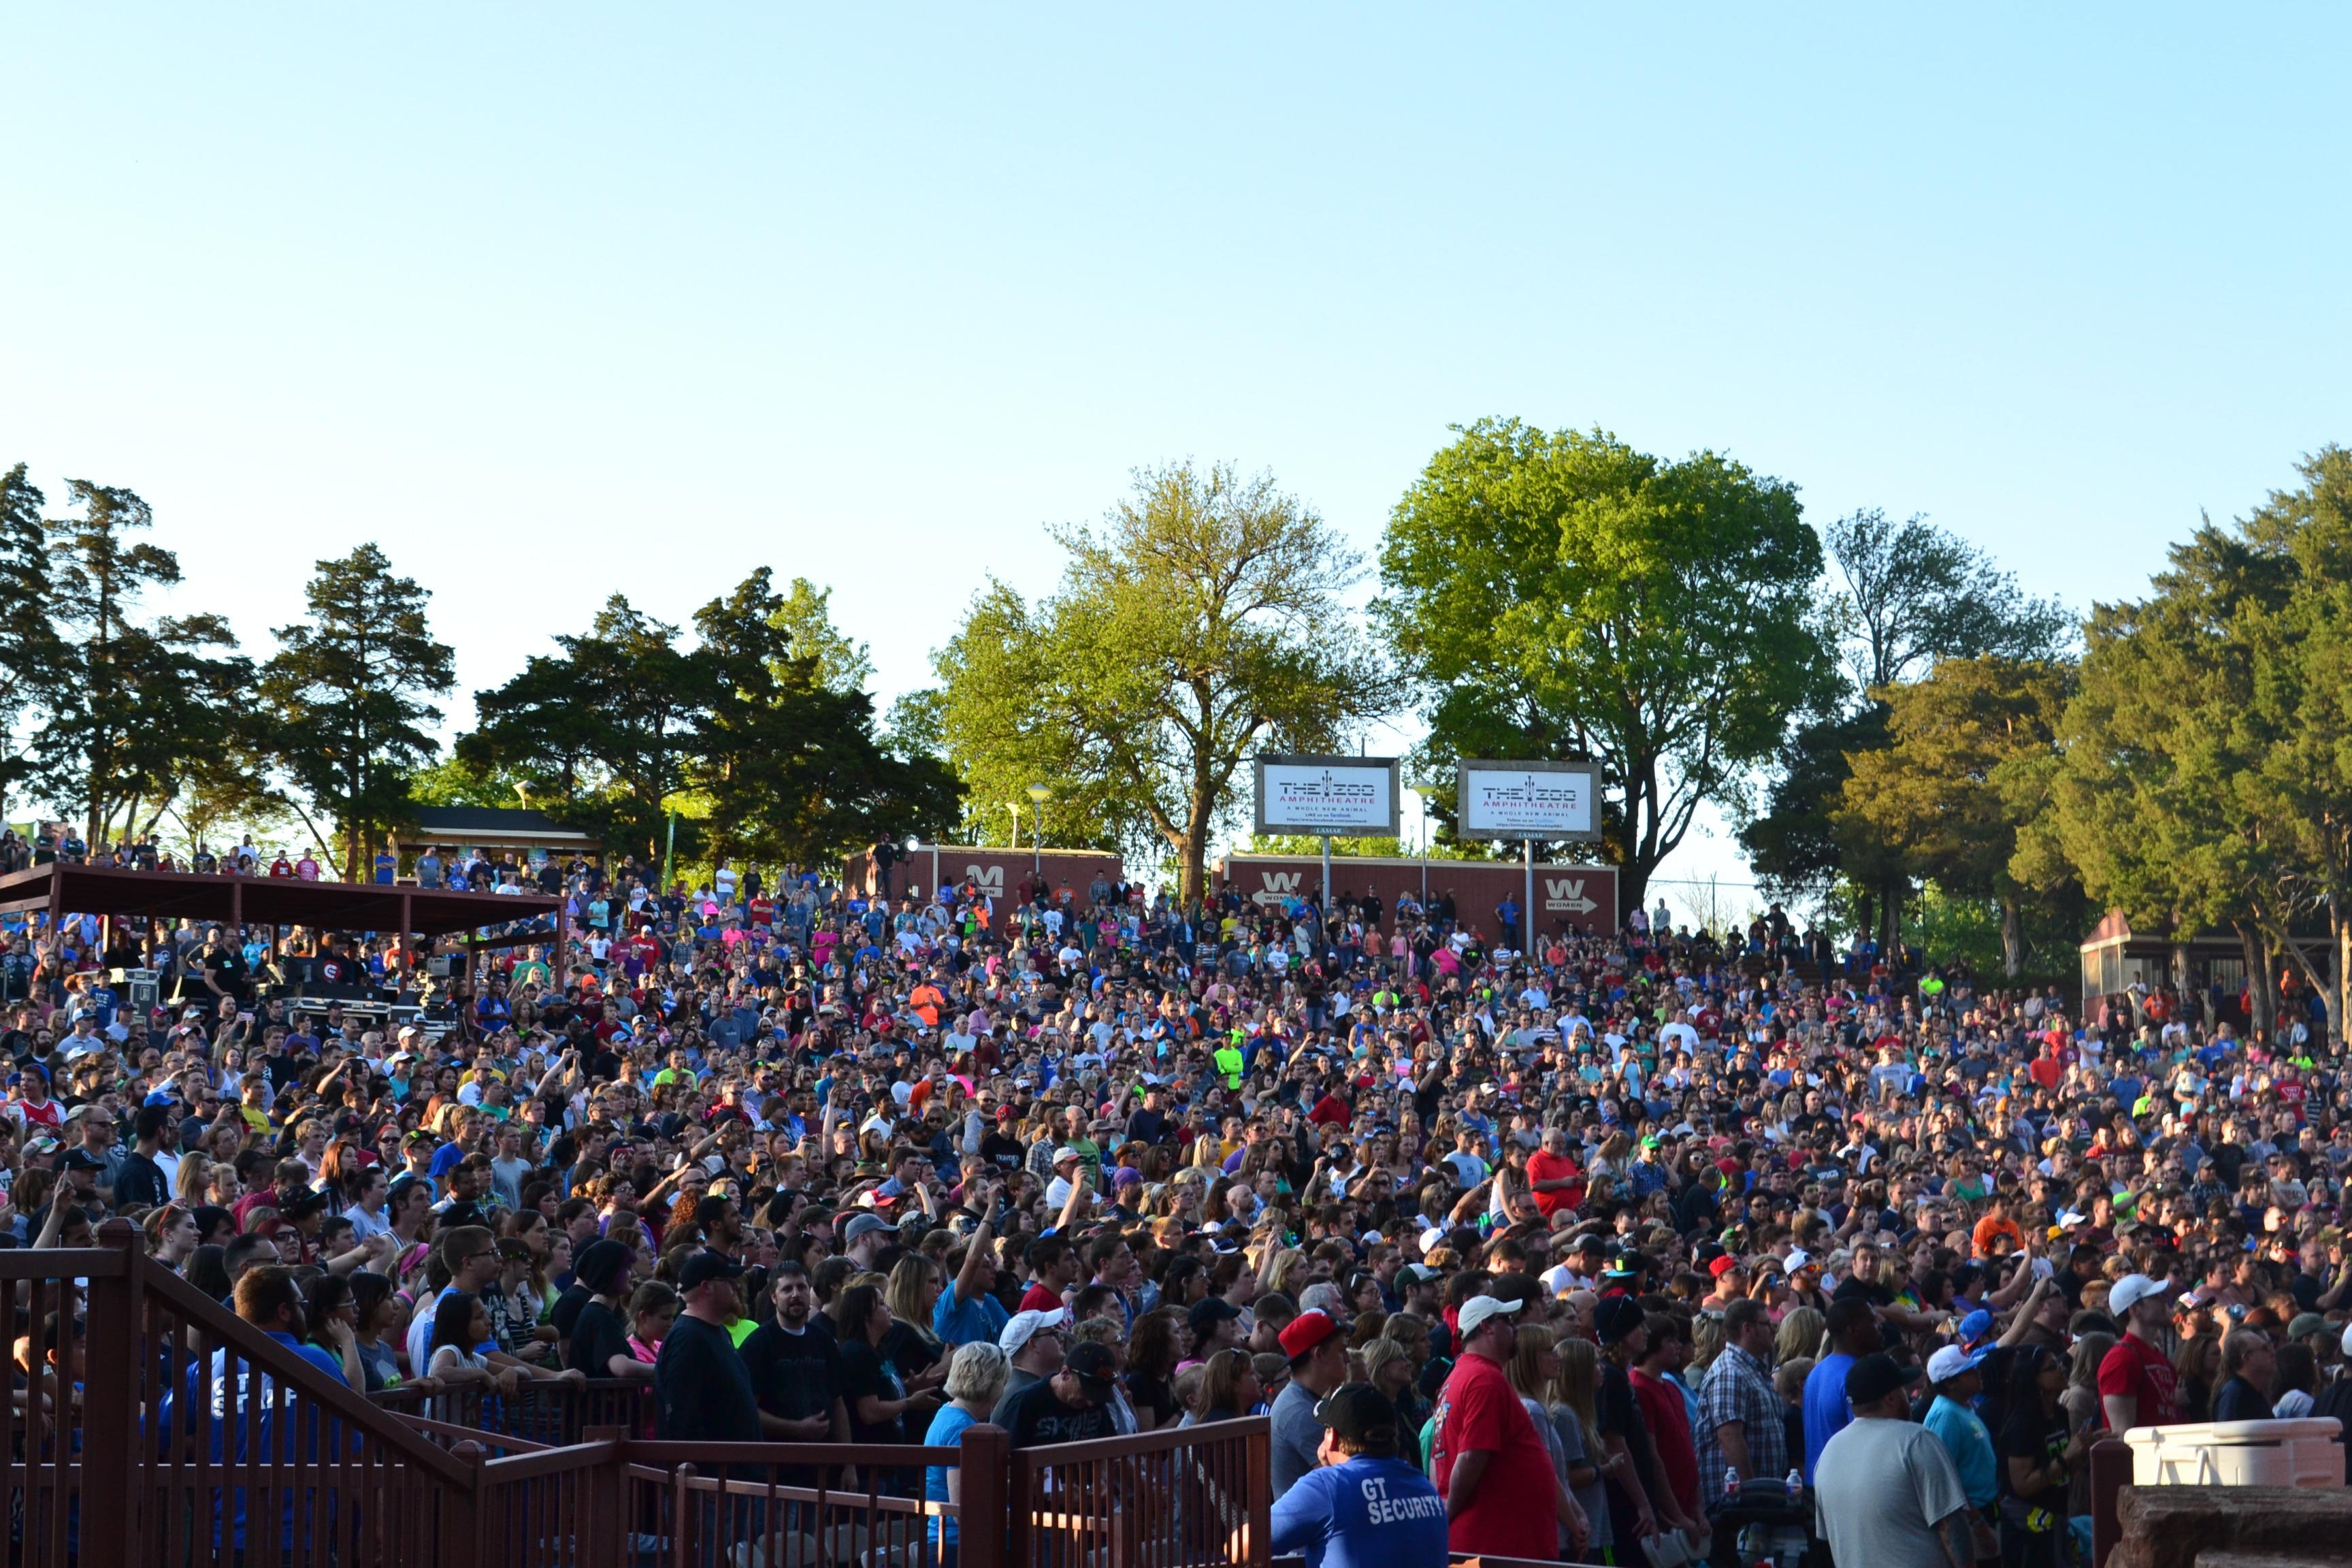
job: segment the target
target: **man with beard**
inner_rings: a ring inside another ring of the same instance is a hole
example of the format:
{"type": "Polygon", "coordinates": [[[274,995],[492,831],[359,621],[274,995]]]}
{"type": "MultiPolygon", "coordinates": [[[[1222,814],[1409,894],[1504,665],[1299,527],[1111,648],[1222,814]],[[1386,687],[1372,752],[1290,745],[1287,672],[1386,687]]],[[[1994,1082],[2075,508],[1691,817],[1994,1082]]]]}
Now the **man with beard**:
{"type": "Polygon", "coordinates": [[[803,1266],[789,1258],[773,1266],[771,1295],[775,1317],[752,1331],[740,1351],[757,1396],[762,1436],[768,1441],[848,1442],[849,1433],[841,1352],[829,1321],[817,1312],[814,1289],[803,1266]]]}

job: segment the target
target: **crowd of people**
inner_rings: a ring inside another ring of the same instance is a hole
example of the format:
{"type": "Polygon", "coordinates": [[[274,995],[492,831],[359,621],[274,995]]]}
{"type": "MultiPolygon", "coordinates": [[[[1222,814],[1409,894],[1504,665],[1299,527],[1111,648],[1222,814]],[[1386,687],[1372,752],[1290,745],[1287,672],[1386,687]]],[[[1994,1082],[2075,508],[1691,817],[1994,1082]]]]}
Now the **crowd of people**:
{"type": "MultiPolygon", "coordinates": [[[[2324,1026],[2300,1012],[2272,1039],[2249,1034],[2198,991],[2064,1001],[1779,940],[1723,942],[1648,912],[1609,937],[1548,932],[1520,952],[1509,920],[1405,895],[1255,902],[1227,888],[1192,905],[1133,886],[852,889],[816,871],[719,868],[690,889],[629,862],[513,869],[564,899],[565,941],[493,958],[445,1020],[385,1028],[272,987],[260,931],[32,917],[14,927],[0,973],[12,1080],[0,1141],[0,1241],[89,1246],[109,1215],[137,1220],[153,1258],[361,1390],[512,1394],[530,1382],[638,1379],[661,1437],[949,1446],[990,1422],[1024,1447],[1268,1415],[1276,1546],[1323,1568],[1443,1563],[1448,1552],[1591,1563],[1724,1562],[1825,1552],[1847,1568],[2073,1563],[2087,1529],[2089,1445],[2137,1426],[2342,1412],[2352,1294],[2341,1229],[2352,1098],[2324,1026]],[[163,975],[158,1007],[135,1006],[109,982],[115,948],[163,975]]],[[[291,935],[388,985],[426,956],[370,933],[291,935]]],[[[953,1503],[956,1470],[908,1465],[879,1484],[953,1503]]],[[[435,854],[431,876],[472,879],[484,858],[435,854]]]]}

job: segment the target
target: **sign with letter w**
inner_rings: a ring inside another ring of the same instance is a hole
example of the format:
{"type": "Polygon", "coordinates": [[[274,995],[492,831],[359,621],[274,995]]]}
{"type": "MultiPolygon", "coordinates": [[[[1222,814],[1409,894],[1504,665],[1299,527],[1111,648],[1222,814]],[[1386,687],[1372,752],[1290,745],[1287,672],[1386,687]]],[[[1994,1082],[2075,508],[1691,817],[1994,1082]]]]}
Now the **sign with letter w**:
{"type": "Polygon", "coordinates": [[[1585,878],[1547,878],[1543,879],[1546,910],[1589,913],[1597,907],[1596,901],[1585,896],[1585,878]]]}
{"type": "Polygon", "coordinates": [[[1279,905],[1295,895],[1304,874],[1297,872],[1265,871],[1260,874],[1264,889],[1253,896],[1253,901],[1264,906],[1279,905]]]}

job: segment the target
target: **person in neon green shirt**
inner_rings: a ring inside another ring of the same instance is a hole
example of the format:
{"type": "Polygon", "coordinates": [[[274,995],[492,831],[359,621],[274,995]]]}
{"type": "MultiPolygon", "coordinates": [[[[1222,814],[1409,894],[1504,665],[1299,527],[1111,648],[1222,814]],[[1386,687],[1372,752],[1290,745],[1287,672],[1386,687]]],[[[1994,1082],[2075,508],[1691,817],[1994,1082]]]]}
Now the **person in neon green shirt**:
{"type": "Polygon", "coordinates": [[[1242,1054],[1232,1039],[1228,1038],[1214,1053],[1214,1061],[1217,1070],[1225,1077],[1228,1088],[1236,1089],[1240,1087],[1244,1059],[1242,1054]]]}

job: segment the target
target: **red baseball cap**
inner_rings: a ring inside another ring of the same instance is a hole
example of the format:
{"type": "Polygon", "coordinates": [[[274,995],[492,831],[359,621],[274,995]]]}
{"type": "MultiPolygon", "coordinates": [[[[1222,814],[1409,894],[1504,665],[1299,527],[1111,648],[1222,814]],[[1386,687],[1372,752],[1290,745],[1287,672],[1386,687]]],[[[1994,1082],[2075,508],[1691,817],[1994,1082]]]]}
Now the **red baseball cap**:
{"type": "Polygon", "coordinates": [[[1709,1264],[1709,1271],[1712,1278],[1718,1279],[1736,1268],[1740,1268],[1744,1267],[1738,1258],[1726,1254],[1716,1258],[1709,1264]]]}
{"type": "Polygon", "coordinates": [[[1280,1332],[1278,1340],[1285,1355],[1294,1362],[1306,1357],[1326,1340],[1343,1331],[1340,1325],[1324,1311],[1315,1310],[1299,1313],[1280,1332]]]}

